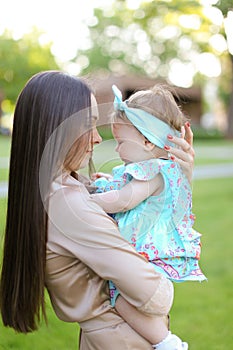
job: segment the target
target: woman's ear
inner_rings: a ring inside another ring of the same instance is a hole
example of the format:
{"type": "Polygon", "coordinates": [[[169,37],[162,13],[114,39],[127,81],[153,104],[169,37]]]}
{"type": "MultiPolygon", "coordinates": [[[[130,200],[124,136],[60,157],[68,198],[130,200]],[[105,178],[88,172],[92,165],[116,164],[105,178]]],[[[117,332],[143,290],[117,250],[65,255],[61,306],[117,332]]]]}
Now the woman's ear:
{"type": "Polygon", "coordinates": [[[144,148],[148,151],[150,152],[154,150],[155,146],[154,144],[149,141],[150,140],[145,139],[144,144],[144,148]]]}

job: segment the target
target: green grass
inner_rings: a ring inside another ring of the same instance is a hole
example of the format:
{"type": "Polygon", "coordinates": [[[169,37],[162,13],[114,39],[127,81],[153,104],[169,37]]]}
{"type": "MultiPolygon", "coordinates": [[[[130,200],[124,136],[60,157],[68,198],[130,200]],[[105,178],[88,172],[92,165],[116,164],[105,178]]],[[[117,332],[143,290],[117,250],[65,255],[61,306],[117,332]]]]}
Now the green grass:
{"type": "MultiPolygon", "coordinates": [[[[11,138],[7,136],[0,135],[0,158],[8,158],[10,154],[11,140],[11,138]]],[[[8,175],[9,171],[6,165],[3,166],[0,160],[0,181],[7,181],[8,179],[8,175]]],[[[6,160],[2,163],[7,164],[6,160]]]]}
{"type": "Polygon", "coordinates": [[[8,181],[9,169],[4,168],[0,168],[0,181],[8,181]]]}
{"type": "Polygon", "coordinates": [[[11,141],[11,137],[7,136],[0,135],[0,157],[8,157],[10,153],[11,141]]]}
{"type": "Polygon", "coordinates": [[[60,321],[54,316],[50,306],[48,306],[47,309],[49,320],[48,328],[45,324],[37,332],[31,333],[26,335],[18,334],[9,329],[4,328],[0,325],[1,334],[0,341],[0,349],[3,350],[33,350],[74,350],[78,350],[78,325],[65,323],[60,321]]]}
{"type": "Polygon", "coordinates": [[[233,156],[232,159],[215,159],[217,158],[211,159],[205,158],[200,159],[200,158],[195,160],[195,165],[203,165],[220,164],[224,164],[233,163],[233,156]]]}
{"type": "Polygon", "coordinates": [[[198,139],[196,140],[194,136],[194,147],[197,146],[218,146],[216,145],[223,146],[228,146],[232,147],[233,143],[232,140],[228,139],[210,139],[202,140],[198,139]]]}
{"type": "Polygon", "coordinates": [[[233,344],[232,322],[231,317],[233,310],[233,295],[232,288],[233,272],[232,268],[233,242],[232,232],[233,222],[232,212],[233,204],[233,178],[227,178],[223,180],[214,179],[197,181],[194,184],[193,210],[197,217],[196,224],[196,229],[202,233],[202,249],[201,266],[208,279],[208,282],[179,284],[175,284],[175,300],[172,312],[172,329],[179,334],[191,344],[189,349],[207,350],[205,349],[217,350],[229,348],[229,344],[233,344]]]}

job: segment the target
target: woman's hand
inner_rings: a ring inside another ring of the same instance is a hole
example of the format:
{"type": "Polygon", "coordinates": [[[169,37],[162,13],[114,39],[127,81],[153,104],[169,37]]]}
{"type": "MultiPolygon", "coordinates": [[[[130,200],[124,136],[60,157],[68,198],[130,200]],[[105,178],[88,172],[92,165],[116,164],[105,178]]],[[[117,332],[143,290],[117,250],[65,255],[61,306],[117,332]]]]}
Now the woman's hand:
{"type": "MultiPolygon", "coordinates": [[[[176,145],[178,146],[177,148],[169,147],[170,159],[179,163],[180,164],[190,183],[192,182],[192,179],[194,163],[195,153],[193,147],[193,133],[190,127],[190,123],[188,122],[187,121],[182,129],[182,137],[180,138],[174,136],[168,135],[168,139],[176,145]]],[[[165,149],[167,150],[167,146],[165,149]]]]}

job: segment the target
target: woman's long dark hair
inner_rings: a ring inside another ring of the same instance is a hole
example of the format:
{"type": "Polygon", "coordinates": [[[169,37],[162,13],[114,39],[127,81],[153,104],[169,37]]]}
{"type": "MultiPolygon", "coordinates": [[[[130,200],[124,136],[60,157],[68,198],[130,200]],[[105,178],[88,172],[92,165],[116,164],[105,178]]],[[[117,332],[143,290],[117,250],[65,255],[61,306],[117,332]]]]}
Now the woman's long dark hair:
{"type": "MultiPolygon", "coordinates": [[[[50,137],[61,124],[73,114],[83,110],[88,110],[86,116],[90,118],[91,92],[88,86],[81,80],[64,73],[56,71],[48,71],[37,74],[31,78],[22,91],[18,98],[15,110],[10,163],[8,202],[3,258],[0,285],[0,306],[2,318],[4,325],[12,327],[18,332],[26,333],[37,329],[42,315],[46,320],[44,293],[47,232],[47,214],[41,197],[39,175],[42,154],[50,137]]],[[[45,189],[48,188],[57,170],[56,168],[59,161],[59,154],[69,135],[69,128],[65,129],[50,147],[50,155],[51,160],[48,164],[45,189]]],[[[86,136],[86,143],[82,141],[82,155],[89,148],[89,141],[86,136]]],[[[77,121],[77,129],[82,121],[77,121]]]]}

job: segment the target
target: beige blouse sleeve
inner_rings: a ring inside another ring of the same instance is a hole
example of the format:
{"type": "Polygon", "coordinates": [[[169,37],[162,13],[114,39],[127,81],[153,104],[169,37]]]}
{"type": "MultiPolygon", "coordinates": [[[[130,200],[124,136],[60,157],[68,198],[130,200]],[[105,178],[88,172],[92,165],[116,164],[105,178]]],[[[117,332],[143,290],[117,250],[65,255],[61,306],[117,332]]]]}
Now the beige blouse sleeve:
{"type": "Polygon", "coordinates": [[[156,273],[151,265],[142,256],[138,254],[130,244],[122,238],[114,221],[92,200],[87,192],[82,190],[67,187],[56,192],[53,196],[53,204],[49,212],[49,218],[60,232],[66,237],[67,247],[63,247],[66,249],[88,266],[99,276],[106,280],[112,280],[115,284],[124,298],[130,303],[145,313],[158,314],[166,315],[169,311],[173,300],[173,286],[171,282],[160,274],[156,273]]]}

